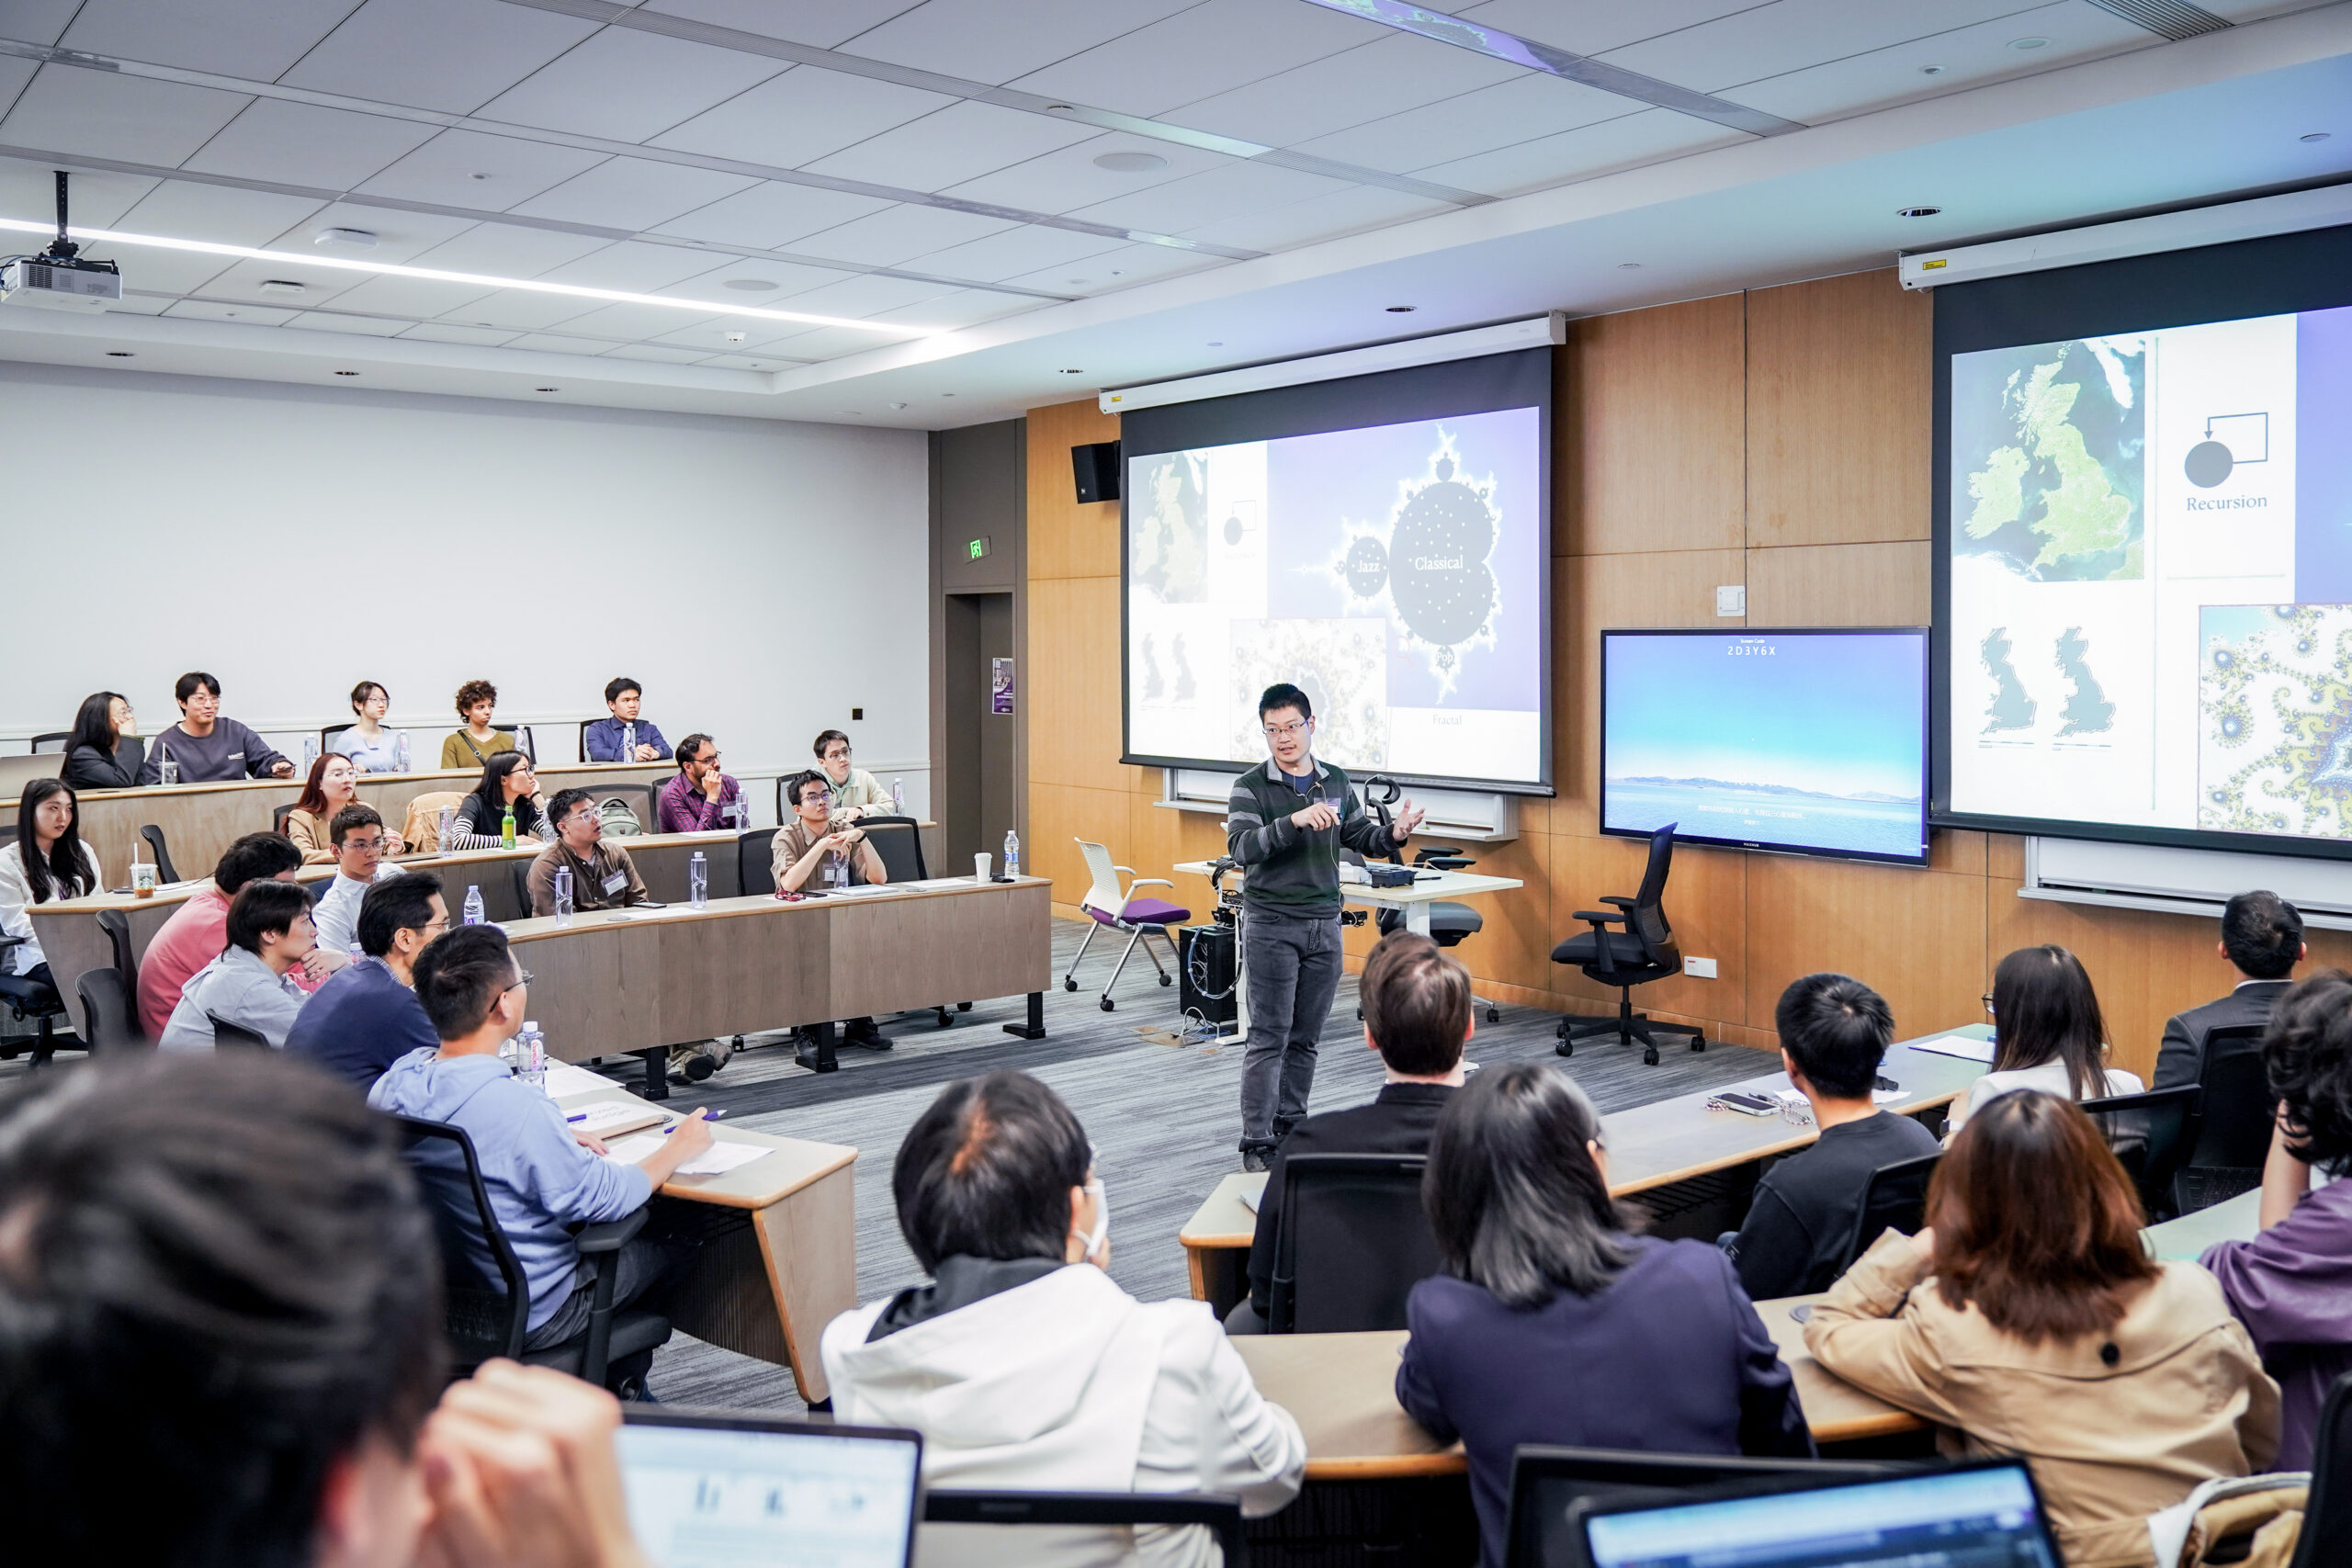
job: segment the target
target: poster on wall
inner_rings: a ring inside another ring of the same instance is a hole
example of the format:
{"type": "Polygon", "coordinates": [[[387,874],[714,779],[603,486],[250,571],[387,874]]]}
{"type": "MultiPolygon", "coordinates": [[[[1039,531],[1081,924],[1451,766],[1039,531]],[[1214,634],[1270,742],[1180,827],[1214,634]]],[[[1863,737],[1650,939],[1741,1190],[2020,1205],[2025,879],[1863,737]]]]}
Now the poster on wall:
{"type": "Polygon", "coordinates": [[[991,716],[1011,716],[1014,710],[1014,686],[1013,660],[1009,658],[991,659],[990,710],[991,716]]]}

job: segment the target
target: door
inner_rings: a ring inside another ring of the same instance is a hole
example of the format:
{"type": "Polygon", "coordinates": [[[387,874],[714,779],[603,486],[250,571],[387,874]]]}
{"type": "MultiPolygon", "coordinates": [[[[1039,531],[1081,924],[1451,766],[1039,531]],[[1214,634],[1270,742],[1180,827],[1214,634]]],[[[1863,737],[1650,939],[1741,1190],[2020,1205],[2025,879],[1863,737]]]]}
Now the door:
{"type": "Polygon", "coordinates": [[[1025,697],[1021,672],[1013,664],[1013,620],[1012,593],[947,594],[944,599],[945,758],[944,799],[933,799],[933,812],[942,826],[947,858],[933,874],[958,874],[967,871],[978,852],[1001,858],[1003,835],[1020,822],[1016,714],[1025,697]],[[999,660],[1011,676],[1009,692],[997,691],[999,660]]]}

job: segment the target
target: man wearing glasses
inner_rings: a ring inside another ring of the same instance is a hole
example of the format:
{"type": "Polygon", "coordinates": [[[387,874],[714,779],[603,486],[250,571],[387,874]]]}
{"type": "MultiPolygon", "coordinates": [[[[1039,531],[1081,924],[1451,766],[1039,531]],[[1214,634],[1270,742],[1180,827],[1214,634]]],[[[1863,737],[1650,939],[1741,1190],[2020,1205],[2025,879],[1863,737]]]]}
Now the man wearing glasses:
{"type": "Polygon", "coordinates": [[[288,1053],[307,1057],[367,1091],[392,1062],[413,1051],[437,1047],[437,1037],[413,991],[414,966],[423,951],[448,930],[449,917],[437,878],[424,874],[396,874],[369,885],[358,901],[355,935],[364,956],[329,979],[304,1006],[285,1043],[288,1053]]]}
{"type": "Polygon", "coordinates": [[[620,908],[646,901],[646,886],[625,849],[605,841],[601,818],[592,791],[574,787],[559,792],[550,805],[549,815],[555,826],[555,840],[537,856],[526,876],[533,915],[542,917],[557,914],[556,877],[559,871],[569,871],[573,908],[582,911],[620,908]]]}
{"type": "Polygon", "coordinates": [[[331,820],[329,829],[336,873],[325,891],[315,897],[313,919],[320,952],[329,955],[325,967],[339,970],[356,941],[356,923],[363,897],[374,882],[399,874],[399,868],[383,862],[388,846],[387,831],[379,814],[371,807],[356,802],[344,807],[331,820]]]}
{"type": "Polygon", "coordinates": [[[657,793],[657,832],[682,833],[749,827],[738,782],[720,768],[720,753],[713,737],[696,732],[680,741],[674,752],[680,771],[657,793]]]}
{"type": "Polygon", "coordinates": [[[850,739],[842,731],[828,728],[819,735],[812,748],[829,782],[831,808],[854,820],[867,815],[889,815],[894,808],[892,798],[869,772],[852,766],[850,739]]]}
{"type": "MultiPolygon", "coordinates": [[[[1295,685],[1279,682],[1263,692],[1258,708],[1271,759],[1235,780],[1226,824],[1229,854],[1245,868],[1241,939],[1250,1018],[1242,1071],[1240,1145],[1245,1170],[1263,1171],[1289,1130],[1305,1117],[1322,1031],[1342,973],[1338,852],[1343,847],[1369,855],[1385,853],[1389,836],[1354,797],[1344,772],[1311,755],[1314,719],[1309,697],[1295,685]]],[[[1401,844],[1426,814],[1401,801],[1391,831],[1401,844]]]]}

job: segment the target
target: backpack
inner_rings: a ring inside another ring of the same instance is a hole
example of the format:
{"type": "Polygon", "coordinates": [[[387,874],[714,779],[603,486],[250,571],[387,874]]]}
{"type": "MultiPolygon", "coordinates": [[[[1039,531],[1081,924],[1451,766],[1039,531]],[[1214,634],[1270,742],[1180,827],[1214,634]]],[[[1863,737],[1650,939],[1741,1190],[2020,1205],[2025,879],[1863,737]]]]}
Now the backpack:
{"type": "Polygon", "coordinates": [[[602,801],[597,809],[604,834],[612,837],[643,836],[644,829],[637,815],[625,798],[614,795],[602,801]]]}

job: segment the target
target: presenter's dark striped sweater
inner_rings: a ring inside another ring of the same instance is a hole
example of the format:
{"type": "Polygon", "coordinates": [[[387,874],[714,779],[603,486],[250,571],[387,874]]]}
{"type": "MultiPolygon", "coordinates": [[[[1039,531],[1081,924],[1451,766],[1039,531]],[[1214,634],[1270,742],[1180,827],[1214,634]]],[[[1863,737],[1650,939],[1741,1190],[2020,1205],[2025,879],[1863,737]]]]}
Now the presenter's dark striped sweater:
{"type": "Polygon", "coordinates": [[[1230,792],[1226,824],[1229,854],[1245,867],[1244,905],[1250,911],[1306,919],[1335,917],[1342,905],[1338,878],[1339,850],[1343,846],[1371,856],[1387,852],[1382,825],[1355,797],[1343,769],[1318,761],[1314,762],[1324,796],[1340,813],[1338,828],[1310,832],[1289,820],[1309,799],[1294,789],[1271,760],[1238,776],[1230,792]]]}

